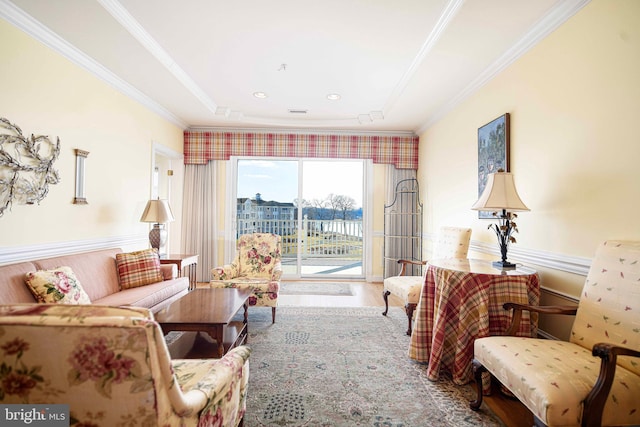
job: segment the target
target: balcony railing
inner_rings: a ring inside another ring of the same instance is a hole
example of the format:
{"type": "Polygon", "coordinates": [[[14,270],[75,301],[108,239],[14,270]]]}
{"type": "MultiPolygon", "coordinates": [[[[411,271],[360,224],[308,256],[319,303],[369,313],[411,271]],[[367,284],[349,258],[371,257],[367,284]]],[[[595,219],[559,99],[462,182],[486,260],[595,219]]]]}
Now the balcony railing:
{"type": "Polygon", "coordinates": [[[282,238],[282,253],[283,257],[297,258],[299,248],[303,259],[326,257],[360,260],[362,256],[362,220],[302,220],[301,231],[303,238],[299,239],[297,220],[277,220],[237,219],[237,235],[259,232],[279,234],[282,238]],[[301,240],[300,246],[297,240],[301,240]]]}

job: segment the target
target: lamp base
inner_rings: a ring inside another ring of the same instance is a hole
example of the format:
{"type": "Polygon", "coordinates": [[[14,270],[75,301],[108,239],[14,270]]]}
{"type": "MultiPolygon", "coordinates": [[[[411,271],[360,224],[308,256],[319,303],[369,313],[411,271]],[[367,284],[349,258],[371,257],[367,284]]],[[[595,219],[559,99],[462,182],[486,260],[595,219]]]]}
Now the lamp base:
{"type": "Polygon", "coordinates": [[[492,263],[493,267],[501,269],[506,270],[516,269],[516,264],[508,262],[509,261],[496,261],[492,263]]]}
{"type": "Polygon", "coordinates": [[[163,251],[166,240],[167,233],[162,224],[158,224],[156,223],[149,233],[149,239],[151,247],[157,250],[159,254],[162,249],[163,251]]]}

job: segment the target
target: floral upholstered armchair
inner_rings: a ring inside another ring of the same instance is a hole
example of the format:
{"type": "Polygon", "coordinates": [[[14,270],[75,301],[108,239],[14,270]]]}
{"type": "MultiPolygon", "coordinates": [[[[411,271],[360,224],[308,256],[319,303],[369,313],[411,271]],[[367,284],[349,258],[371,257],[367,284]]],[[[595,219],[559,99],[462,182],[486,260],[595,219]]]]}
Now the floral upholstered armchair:
{"type": "Polygon", "coordinates": [[[482,373],[488,371],[533,413],[536,426],[640,426],[640,241],[606,241],[599,246],[586,279],[577,308],[557,306],[543,307],[506,303],[505,309],[514,310],[512,326],[505,335],[480,338],[475,340],[473,367],[478,388],[477,399],[471,402],[471,408],[477,410],[482,402],[482,373]],[[514,337],[509,333],[516,328],[523,310],[544,314],[575,314],[569,341],[514,337]]]}
{"type": "Polygon", "coordinates": [[[240,288],[252,290],[252,294],[249,299],[249,305],[254,306],[272,307],[272,322],[275,322],[275,316],[282,272],[281,261],[281,237],[275,234],[267,233],[254,233],[240,236],[237,242],[237,253],[233,263],[211,269],[212,277],[210,284],[212,288],[240,288]]]}
{"type": "Polygon", "coordinates": [[[171,360],[160,327],[149,310],[141,308],[121,308],[93,305],[36,304],[0,305],[0,404],[68,404],[70,426],[241,426],[246,406],[249,348],[243,345],[232,350],[221,359],[171,360]]]}

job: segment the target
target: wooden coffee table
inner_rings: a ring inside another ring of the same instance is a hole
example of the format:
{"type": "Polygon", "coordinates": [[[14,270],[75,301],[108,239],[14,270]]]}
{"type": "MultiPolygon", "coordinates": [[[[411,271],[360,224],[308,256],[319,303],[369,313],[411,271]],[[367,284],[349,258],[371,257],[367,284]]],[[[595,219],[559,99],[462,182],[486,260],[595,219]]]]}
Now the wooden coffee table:
{"type": "Polygon", "coordinates": [[[165,335],[171,331],[197,331],[206,333],[217,342],[218,357],[222,357],[229,350],[247,342],[247,321],[248,299],[251,294],[249,290],[230,288],[194,289],[154,315],[165,335]],[[243,321],[232,321],[241,308],[244,308],[243,321]]]}

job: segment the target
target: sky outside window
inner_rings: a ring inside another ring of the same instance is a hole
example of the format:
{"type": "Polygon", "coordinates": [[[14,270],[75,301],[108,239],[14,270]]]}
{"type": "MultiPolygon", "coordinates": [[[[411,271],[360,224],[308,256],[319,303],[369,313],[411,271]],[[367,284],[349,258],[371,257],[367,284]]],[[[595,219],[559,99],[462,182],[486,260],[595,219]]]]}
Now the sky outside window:
{"type": "MultiPolygon", "coordinates": [[[[242,198],[255,198],[256,193],[260,193],[263,200],[283,202],[293,202],[298,196],[298,161],[276,160],[238,160],[238,184],[237,197],[242,198]]],[[[363,177],[363,165],[361,161],[323,161],[309,160],[304,162],[303,171],[303,198],[308,200],[317,199],[325,199],[329,194],[349,196],[356,200],[356,207],[362,207],[363,177]]]]}

